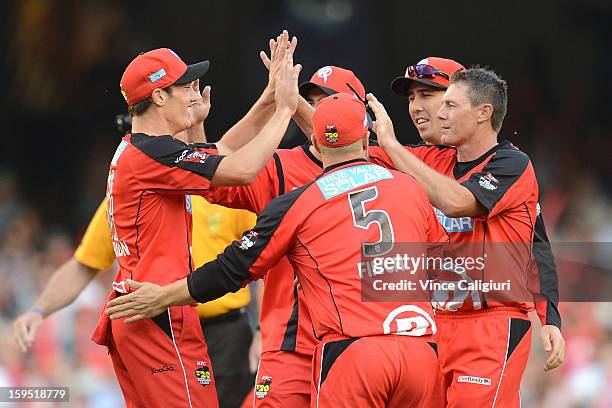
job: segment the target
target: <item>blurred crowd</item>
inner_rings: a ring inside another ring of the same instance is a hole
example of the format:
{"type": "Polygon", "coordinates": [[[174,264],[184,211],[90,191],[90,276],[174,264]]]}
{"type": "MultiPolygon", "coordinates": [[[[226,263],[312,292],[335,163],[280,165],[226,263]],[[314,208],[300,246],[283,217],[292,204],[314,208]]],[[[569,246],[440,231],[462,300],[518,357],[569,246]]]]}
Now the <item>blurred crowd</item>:
{"type": "MultiPolygon", "coordinates": [[[[15,34],[5,65],[0,64],[0,73],[11,74],[14,100],[3,105],[16,120],[7,122],[8,131],[22,131],[35,145],[44,139],[43,129],[64,137],[61,148],[45,145],[44,156],[62,160],[72,165],[65,170],[45,165],[45,182],[29,160],[38,162],[40,152],[25,160],[18,156],[0,167],[0,375],[0,385],[58,385],[70,387],[71,406],[98,407],[120,406],[124,403],[105,350],[89,340],[115,272],[103,271],[73,305],[46,320],[30,353],[21,354],[10,340],[12,319],[29,308],[52,272],[70,258],[90,217],[104,194],[105,171],[118,137],[109,141],[109,135],[117,135],[110,118],[123,107],[116,85],[129,44],[122,41],[131,14],[114,3],[67,1],[73,13],[66,14],[42,0],[27,0],[14,5],[12,27],[15,34]],[[65,36],[69,26],[72,44],[63,44],[71,51],[70,65],[56,56],[64,53],[53,39],[65,36]],[[98,95],[75,107],[74,97],[85,89],[98,95]],[[98,78],[113,77],[111,93],[98,78]],[[79,137],[86,131],[88,142],[84,150],[79,137]],[[15,73],[7,67],[15,65],[15,73]]],[[[601,85],[593,75],[581,75],[596,65],[584,60],[570,71],[575,75],[559,88],[541,79],[552,76],[544,49],[526,50],[525,65],[514,68],[522,73],[510,82],[510,107],[502,134],[531,156],[540,182],[540,201],[550,240],[556,243],[606,242],[612,250],[612,171],[609,161],[612,156],[608,135],[612,135],[612,123],[606,105],[609,83],[601,85]]],[[[581,267],[574,267],[570,273],[560,273],[562,329],[566,342],[565,364],[553,372],[543,373],[546,356],[539,341],[539,323],[534,320],[533,346],[522,387],[523,406],[537,408],[612,407],[612,300],[598,294],[591,303],[586,295],[578,301],[563,302],[566,289],[586,284],[580,280],[581,267]]],[[[578,265],[592,265],[611,274],[612,252],[599,249],[599,254],[571,259],[578,265]]],[[[411,128],[402,100],[384,99],[399,129],[411,128]]],[[[587,38],[585,52],[605,53],[587,38]]],[[[599,74],[612,65],[609,52],[599,74]]],[[[130,41],[147,44],[142,37],[132,36],[130,41]]],[[[255,93],[242,102],[241,108],[257,97],[255,93]]],[[[402,136],[406,142],[415,142],[414,135],[402,136]]],[[[6,141],[11,152],[17,142],[6,141]]],[[[504,76],[504,67],[495,67],[504,76]]]]}

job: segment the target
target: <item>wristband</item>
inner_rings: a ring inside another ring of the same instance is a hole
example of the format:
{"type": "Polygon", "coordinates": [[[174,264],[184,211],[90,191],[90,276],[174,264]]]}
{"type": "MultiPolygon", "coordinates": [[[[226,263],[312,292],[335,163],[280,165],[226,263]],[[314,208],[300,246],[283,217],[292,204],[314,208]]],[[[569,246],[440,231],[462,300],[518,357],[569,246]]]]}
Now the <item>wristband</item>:
{"type": "Polygon", "coordinates": [[[45,315],[44,312],[41,308],[35,307],[31,307],[30,310],[31,311],[40,314],[44,319],[45,315]]]}

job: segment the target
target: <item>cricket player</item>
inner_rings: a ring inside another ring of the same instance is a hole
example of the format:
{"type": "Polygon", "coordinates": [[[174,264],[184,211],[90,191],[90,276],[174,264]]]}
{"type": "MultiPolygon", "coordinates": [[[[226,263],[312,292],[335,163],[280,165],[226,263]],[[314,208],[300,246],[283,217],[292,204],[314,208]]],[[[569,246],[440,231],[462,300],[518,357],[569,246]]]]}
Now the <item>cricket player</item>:
{"type": "MultiPolygon", "coordinates": [[[[442,135],[441,122],[436,114],[442,105],[442,98],[450,82],[450,76],[456,72],[465,69],[462,65],[453,60],[436,57],[428,57],[408,67],[404,76],[395,78],[391,84],[391,88],[396,94],[407,97],[409,115],[425,145],[406,146],[407,149],[422,157],[428,145],[440,145],[442,135]]],[[[531,264],[534,270],[530,277],[532,281],[530,287],[535,298],[536,310],[542,325],[539,336],[544,349],[549,355],[544,370],[548,371],[557,367],[563,361],[564,341],[560,331],[561,327],[561,318],[558,308],[558,281],[554,257],[547,235],[542,214],[538,203],[538,215],[536,220],[532,251],[536,262],[531,264]]],[[[434,154],[440,151],[441,145],[428,150],[434,154]]],[[[439,214],[442,223],[446,218],[439,214]]],[[[432,163],[436,160],[430,159],[432,163]]]]}
{"type": "MultiPolygon", "coordinates": [[[[537,205],[538,190],[534,171],[528,157],[508,142],[497,140],[506,111],[507,98],[506,83],[491,71],[477,68],[457,72],[452,76],[437,117],[441,125],[443,146],[426,146],[410,149],[400,145],[395,138],[391,122],[382,106],[373,95],[368,95],[369,103],[376,115],[379,143],[389,155],[396,168],[414,176],[425,187],[442,223],[450,234],[451,242],[481,245],[485,256],[490,246],[482,245],[499,242],[525,244],[527,249],[507,265],[508,270],[523,271],[525,283],[532,267],[531,248],[538,214],[537,205]]],[[[436,317],[440,329],[438,335],[441,365],[449,407],[496,406],[520,406],[520,380],[526,364],[530,346],[531,326],[526,314],[533,309],[533,303],[522,297],[511,302],[502,302],[491,299],[468,297],[457,305],[440,305],[436,317]]],[[[561,364],[563,353],[562,337],[552,321],[544,330],[555,347],[546,368],[553,368],[561,364]]],[[[430,67],[430,73],[415,71],[415,77],[445,78],[436,67],[430,67]]]]}
{"type": "Polygon", "coordinates": [[[110,301],[108,312],[113,320],[131,316],[126,321],[135,322],[158,313],[170,304],[188,304],[197,300],[207,300],[238,289],[247,282],[267,275],[268,280],[278,279],[283,271],[267,271],[286,254],[294,268],[312,317],[314,333],[322,340],[316,347],[312,382],[314,407],[439,407],[442,401],[436,353],[431,341],[436,330],[428,295],[410,304],[389,301],[363,302],[361,296],[361,277],[358,271],[363,247],[378,247],[382,237],[394,237],[390,242],[444,242],[449,238],[440,225],[423,189],[412,177],[375,165],[365,160],[368,143],[368,132],[365,105],[352,95],[341,93],[323,99],[313,114],[314,146],[322,155],[324,171],[318,179],[271,201],[259,216],[256,226],[224,251],[215,261],[207,263],[187,278],[164,287],[149,283],[127,282],[136,290],[127,296],[110,301]],[[410,208],[411,217],[405,215],[406,208],[410,208]]]}
{"type": "MultiPolygon", "coordinates": [[[[121,89],[133,118],[132,133],[124,137],[111,162],[107,187],[107,218],[119,269],[109,299],[122,296],[130,291],[125,280],[133,277],[164,284],[186,276],[194,269],[191,254],[191,219],[186,194],[201,195],[211,186],[247,184],[259,173],[278,145],[297,106],[299,65],[294,67],[291,51],[283,52],[275,90],[276,110],[259,134],[243,147],[225,157],[211,152],[207,145],[187,145],[170,136],[192,127],[192,105],[200,97],[194,89],[194,81],[203,76],[208,67],[208,61],[188,66],[170,49],[157,49],[137,56],[127,67],[121,80],[121,89]]],[[[93,336],[95,342],[108,347],[114,367],[128,406],[218,406],[213,375],[196,310],[189,306],[169,309],[134,326],[126,326],[123,320],[111,322],[104,313],[93,336]]]]}
{"type": "MultiPolygon", "coordinates": [[[[294,271],[287,258],[283,257],[271,270],[276,279],[264,279],[264,288],[260,312],[260,332],[262,339],[262,351],[251,405],[258,407],[309,407],[311,400],[312,356],[318,340],[313,336],[312,322],[304,297],[303,291],[294,284],[294,271]]],[[[314,180],[323,170],[320,153],[308,142],[293,149],[278,149],[254,182],[247,186],[211,188],[206,195],[207,200],[215,204],[244,209],[258,213],[274,198],[294,190],[314,180]]],[[[306,129],[312,129],[312,124],[305,126],[304,122],[311,121],[313,106],[317,106],[321,99],[320,94],[348,93],[358,100],[365,100],[365,87],[352,71],[338,67],[329,66],[318,69],[309,81],[300,85],[300,95],[307,101],[306,118],[298,111],[293,118],[306,129]]]]}

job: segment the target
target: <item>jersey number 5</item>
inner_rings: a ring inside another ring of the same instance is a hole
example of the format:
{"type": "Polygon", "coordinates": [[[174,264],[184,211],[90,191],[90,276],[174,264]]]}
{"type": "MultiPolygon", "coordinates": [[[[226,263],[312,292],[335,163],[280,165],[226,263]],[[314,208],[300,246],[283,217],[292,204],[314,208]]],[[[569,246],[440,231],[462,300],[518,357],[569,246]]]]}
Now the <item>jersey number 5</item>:
{"type": "Polygon", "coordinates": [[[373,242],[366,242],[362,243],[362,255],[368,257],[379,256],[391,251],[394,244],[394,234],[391,220],[387,212],[383,210],[372,210],[366,211],[364,203],[375,200],[378,196],[378,191],[376,185],[362,190],[352,192],[348,194],[349,203],[351,208],[353,221],[355,226],[362,229],[368,230],[372,223],[376,223],[380,230],[380,240],[373,242]]]}

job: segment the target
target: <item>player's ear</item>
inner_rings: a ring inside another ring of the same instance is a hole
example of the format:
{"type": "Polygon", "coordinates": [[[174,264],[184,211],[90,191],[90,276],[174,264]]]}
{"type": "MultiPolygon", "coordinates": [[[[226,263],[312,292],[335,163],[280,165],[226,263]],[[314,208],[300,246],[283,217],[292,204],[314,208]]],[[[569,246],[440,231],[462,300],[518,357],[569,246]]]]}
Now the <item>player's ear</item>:
{"type": "Polygon", "coordinates": [[[153,104],[157,105],[158,106],[162,106],[166,103],[167,99],[167,94],[162,89],[158,88],[157,88],[152,92],[151,97],[153,104]]]}
{"type": "Polygon", "coordinates": [[[494,109],[492,104],[491,104],[486,103],[481,105],[478,111],[477,123],[480,124],[491,120],[494,109]]]}
{"type": "Polygon", "coordinates": [[[317,152],[321,153],[320,148],[317,142],[315,136],[314,138],[314,134],[311,135],[311,140],[314,147],[317,152]]]}

